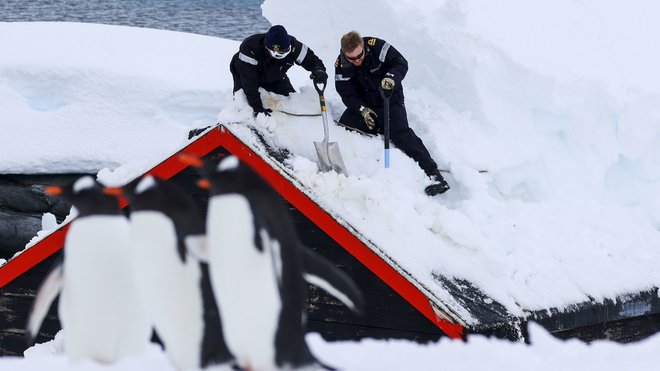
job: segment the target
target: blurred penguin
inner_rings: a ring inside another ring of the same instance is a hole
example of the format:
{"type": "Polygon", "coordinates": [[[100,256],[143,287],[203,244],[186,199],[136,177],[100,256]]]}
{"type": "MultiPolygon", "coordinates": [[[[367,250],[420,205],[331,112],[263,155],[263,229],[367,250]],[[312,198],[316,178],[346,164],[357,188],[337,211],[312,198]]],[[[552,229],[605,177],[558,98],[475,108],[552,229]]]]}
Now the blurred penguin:
{"type": "Polygon", "coordinates": [[[90,176],[85,176],[66,187],[47,187],[46,192],[52,195],[60,195],[72,204],[78,212],[77,218],[71,222],[64,244],[64,256],[62,262],[53,269],[40,288],[28,320],[27,330],[28,340],[33,341],[53,300],[60,293],[59,316],[64,332],[64,351],[71,360],[92,359],[99,362],[111,363],[125,356],[136,356],[142,353],[151,336],[151,327],[147,321],[142,303],[134,286],[134,279],[129,250],[130,241],[128,221],[122,212],[115,196],[104,194],[103,187],[90,176]]]}
{"type": "Polygon", "coordinates": [[[204,169],[211,187],[207,222],[207,256],[214,291],[225,326],[225,340],[239,367],[252,370],[290,369],[328,367],[320,363],[311,353],[304,339],[305,331],[304,306],[308,288],[305,280],[327,290],[354,311],[361,312],[364,305],[361,293],[347,275],[310,250],[302,247],[288,212],[272,189],[250,168],[240,163],[235,156],[224,158],[215,168],[188,157],[187,162],[204,169]]]}
{"type": "Polygon", "coordinates": [[[211,291],[207,264],[188,257],[188,250],[195,251],[199,249],[196,245],[205,243],[205,222],[200,211],[190,197],[179,186],[147,175],[123,188],[123,194],[130,202],[131,235],[136,266],[137,285],[155,329],[170,359],[178,369],[196,369],[216,364],[227,363],[233,359],[225,344],[215,299],[211,291]]]}

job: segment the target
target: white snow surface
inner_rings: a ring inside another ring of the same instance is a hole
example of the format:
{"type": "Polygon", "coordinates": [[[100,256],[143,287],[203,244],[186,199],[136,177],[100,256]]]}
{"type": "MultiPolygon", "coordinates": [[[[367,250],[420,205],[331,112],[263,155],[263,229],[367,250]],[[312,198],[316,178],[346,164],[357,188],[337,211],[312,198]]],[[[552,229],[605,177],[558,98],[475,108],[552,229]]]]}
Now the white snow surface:
{"type": "MultiPolygon", "coordinates": [[[[537,324],[531,324],[530,329],[531,345],[502,341],[475,335],[467,342],[444,338],[437,342],[423,345],[401,340],[380,341],[369,339],[358,342],[326,342],[317,334],[308,334],[306,338],[313,353],[322,361],[346,371],[421,370],[488,371],[501,370],[523,371],[534,370],[543,371],[626,370],[631,369],[649,371],[657,369],[657,360],[654,356],[660,344],[660,334],[631,345],[623,345],[606,341],[599,341],[589,344],[576,340],[563,341],[556,339],[537,324]]],[[[60,331],[51,342],[36,345],[25,352],[25,358],[13,357],[0,358],[0,371],[24,371],[39,370],[60,371],[143,371],[148,370],[175,371],[164,352],[156,345],[150,346],[141,357],[127,357],[112,365],[103,365],[89,361],[70,363],[63,354],[64,331],[60,331]]],[[[230,371],[230,367],[223,365],[206,368],[207,370],[230,371]]]]}
{"type": "MultiPolygon", "coordinates": [[[[415,163],[396,149],[392,154],[392,169],[382,169],[382,139],[361,137],[331,124],[331,141],[337,141],[350,176],[318,172],[313,142],[323,140],[321,117],[292,117],[276,112],[269,123],[254,123],[243,99],[232,100],[229,61],[239,42],[205,36],[128,27],[65,23],[0,23],[0,117],[0,173],[99,172],[100,181],[118,185],[140,174],[187,143],[187,130],[220,122],[239,122],[229,127],[247,141],[253,140],[247,125],[255,125],[271,144],[288,148],[294,156],[286,163],[317,200],[392,257],[441,300],[452,303],[446,291],[432,279],[432,272],[471,281],[517,316],[524,311],[566,306],[591,299],[599,300],[660,286],[660,165],[660,51],[660,27],[655,19],[660,7],[653,1],[635,0],[634,4],[605,0],[523,2],[510,0],[418,1],[338,1],[323,3],[300,0],[266,0],[261,8],[271,24],[281,24],[318,54],[332,75],[341,35],[352,29],[387,40],[407,57],[410,67],[404,86],[410,123],[441,167],[449,170],[450,192],[430,199],[422,193],[429,181],[415,163]]],[[[321,359],[345,369],[398,369],[412,365],[424,369],[440,364],[452,369],[512,369],[520,359],[519,369],[568,369],[576,363],[612,370],[631,364],[650,370],[660,341],[657,336],[631,347],[601,342],[590,346],[577,342],[559,342],[540,329],[532,329],[532,347],[475,337],[466,344],[445,341],[425,347],[403,342],[326,343],[312,336],[321,359]]],[[[299,93],[287,98],[264,94],[266,104],[280,110],[304,113],[319,113],[318,98],[304,70],[295,66],[289,74],[299,93]]],[[[31,359],[2,359],[0,369],[29,369],[38,363],[66,367],[65,360],[31,359]]],[[[344,107],[330,82],[325,94],[331,116],[338,119],[344,107]]],[[[161,366],[164,356],[156,350],[136,363],[161,366]]],[[[128,360],[121,367],[140,369],[128,360]]]]}

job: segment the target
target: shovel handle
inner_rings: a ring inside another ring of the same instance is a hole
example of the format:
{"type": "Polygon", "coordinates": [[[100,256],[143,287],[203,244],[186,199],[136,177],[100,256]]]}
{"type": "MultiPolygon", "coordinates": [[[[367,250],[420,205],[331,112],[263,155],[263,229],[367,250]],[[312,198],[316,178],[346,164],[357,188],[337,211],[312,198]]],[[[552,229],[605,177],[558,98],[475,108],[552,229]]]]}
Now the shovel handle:
{"type": "Polygon", "coordinates": [[[320,96],[322,96],[326,87],[327,83],[319,83],[313,82],[313,84],[316,90],[320,96]],[[318,86],[321,85],[321,87],[318,86]]]}
{"type": "Polygon", "coordinates": [[[324,127],[324,141],[326,144],[329,139],[329,130],[327,120],[327,110],[324,96],[323,94],[327,83],[318,83],[314,82],[313,84],[315,88],[319,95],[319,99],[324,127]],[[321,87],[318,86],[321,85],[321,87]]]}
{"type": "Polygon", "coordinates": [[[382,86],[379,86],[379,90],[382,98],[384,99],[382,100],[389,100],[393,92],[393,90],[391,89],[387,90],[382,88],[382,86]]]}
{"type": "Polygon", "coordinates": [[[323,94],[326,87],[326,83],[320,83],[321,87],[315,82],[313,84],[315,88],[319,95],[319,99],[322,113],[326,113],[326,106],[325,101],[324,94],[323,94]]]}
{"type": "Polygon", "coordinates": [[[389,107],[390,109],[389,101],[392,91],[383,89],[379,87],[380,94],[383,100],[384,106],[384,126],[383,130],[384,134],[384,165],[386,169],[390,167],[390,117],[389,107]]]}

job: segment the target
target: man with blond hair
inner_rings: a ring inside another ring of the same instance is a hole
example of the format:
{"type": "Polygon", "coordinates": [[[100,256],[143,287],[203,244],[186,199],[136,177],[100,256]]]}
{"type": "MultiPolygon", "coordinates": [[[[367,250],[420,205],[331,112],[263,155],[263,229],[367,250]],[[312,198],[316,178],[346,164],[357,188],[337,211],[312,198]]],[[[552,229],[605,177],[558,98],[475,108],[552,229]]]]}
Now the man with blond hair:
{"type": "Polygon", "coordinates": [[[335,83],[336,89],[347,108],[339,120],[339,124],[349,129],[373,135],[383,133],[383,124],[382,120],[384,109],[383,100],[380,94],[379,88],[390,93],[390,137],[394,145],[418,163],[424,172],[432,179],[433,183],[425,188],[425,192],[432,196],[446,192],[450,188],[440,172],[436,163],[421,140],[409,126],[404,101],[402,82],[408,70],[407,60],[392,46],[384,40],[373,37],[361,37],[357,31],[351,31],[341,37],[341,52],[335,63],[335,83]]]}

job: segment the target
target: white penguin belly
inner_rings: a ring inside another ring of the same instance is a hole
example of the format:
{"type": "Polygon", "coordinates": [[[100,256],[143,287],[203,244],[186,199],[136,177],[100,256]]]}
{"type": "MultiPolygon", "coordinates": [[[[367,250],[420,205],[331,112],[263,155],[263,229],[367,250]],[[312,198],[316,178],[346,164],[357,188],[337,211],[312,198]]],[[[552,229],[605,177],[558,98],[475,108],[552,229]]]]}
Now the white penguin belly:
{"type": "Polygon", "coordinates": [[[272,369],[275,364],[275,338],[282,305],[278,285],[278,278],[275,271],[273,257],[270,250],[259,251],[255,245],[255,234],[253,217],[248,200],[239,195],[214,196],[210,201],[207,228],[209,248],[209,264],[212,283],[222,318],[227,346],[236,358],[239,365],[257,370],[272,369]]]}
{"type": "Polygon", "coordinates": [[[65,244],[64,275],[64,283],[60,308],[60,315],[65,333],[65,351],[73,359],[92,358],[102,362],[112,362],[124,356],[140,354],[148,341],[150,334],[150,328],[145,316],[144,309],[135,289],[133,272],[128,251],[129,239],[129,230],[128,221],[122,216],[95,215],[81,218],[75,221],[68,231],[65,244]]]}
{"type": "Polygon", "coordinates": [[[151,211],[139,211],[131,213],[131,233],[138,289],[144,301],[148,314],[165,346],[167,352],[178,369],[200,368],[201,346],[204,327],[203,318],[203,307],[200,284],[201,274],[199,263],[188,255],[185,263],[181,261],[177,248],[177,239],[173,222],[161,212],[151,211]]]}

